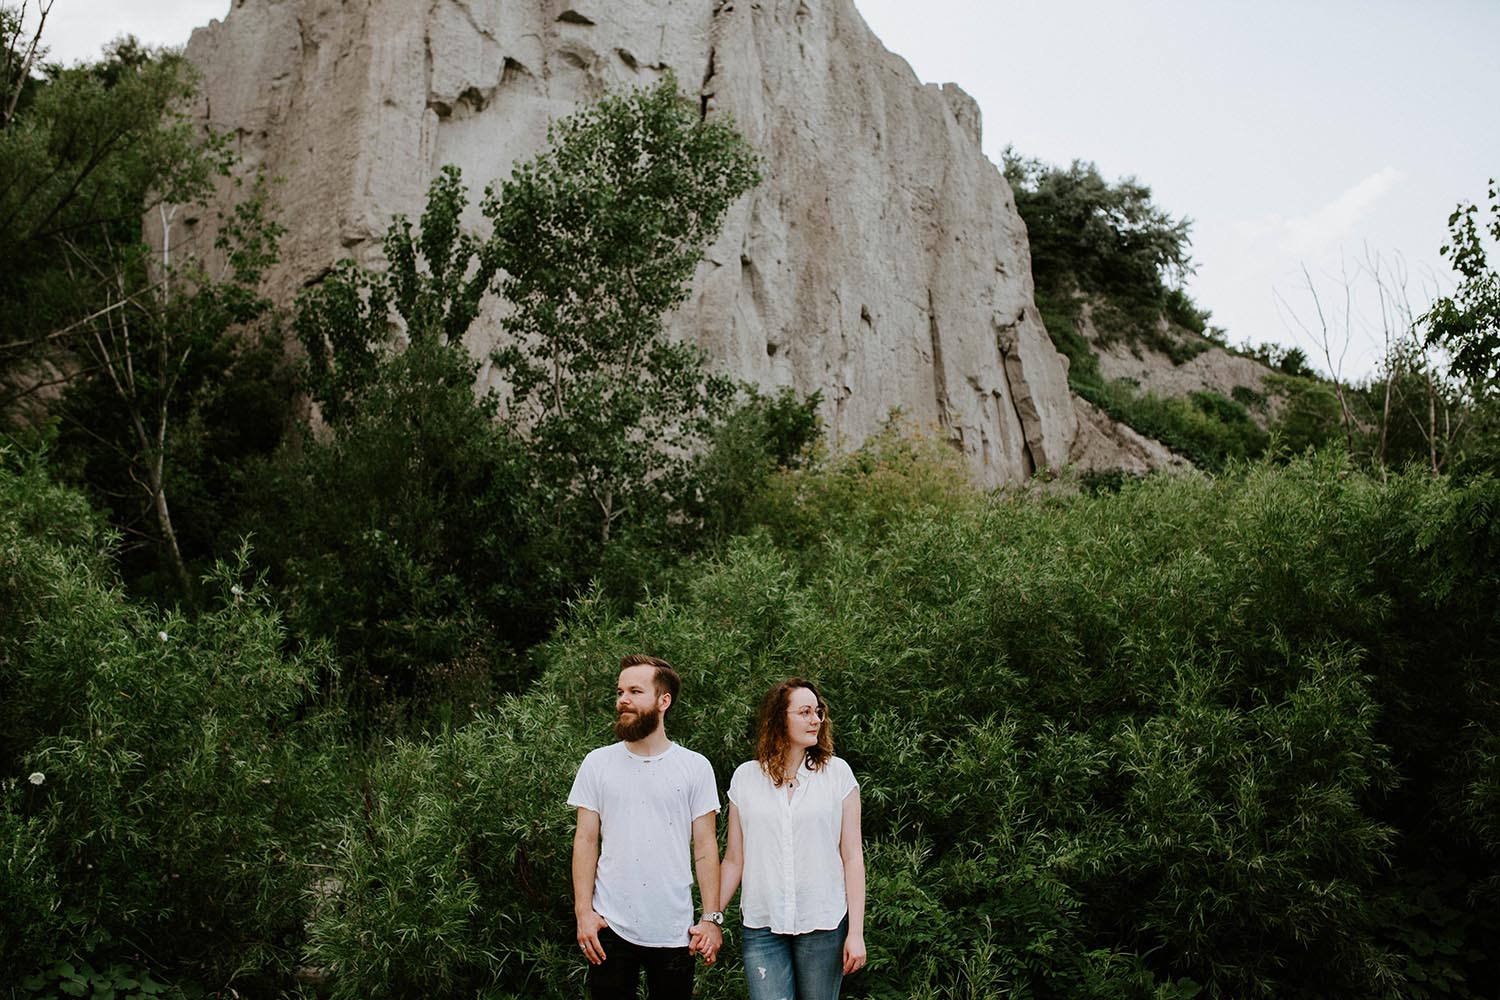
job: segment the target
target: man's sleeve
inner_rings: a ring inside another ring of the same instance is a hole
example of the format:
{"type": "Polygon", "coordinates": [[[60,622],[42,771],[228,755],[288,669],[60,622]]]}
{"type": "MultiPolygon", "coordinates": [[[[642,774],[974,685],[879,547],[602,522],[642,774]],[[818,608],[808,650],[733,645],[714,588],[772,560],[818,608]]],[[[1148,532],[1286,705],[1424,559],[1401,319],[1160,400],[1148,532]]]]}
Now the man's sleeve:
{"type": "Polygon", "coordinates": [[[568,806],[586,808],[596,812],[600,812],[598,791],[597,770],[593,763],[592,756],[588,756],[580,765],[567,800],[568,806]]]}
{"type": "Polygon", "coordinates": [[[692,814],[694,818],[719,811],[720,806],[713,767],[706,758],[700,756],[693,783],[692,814]]]}

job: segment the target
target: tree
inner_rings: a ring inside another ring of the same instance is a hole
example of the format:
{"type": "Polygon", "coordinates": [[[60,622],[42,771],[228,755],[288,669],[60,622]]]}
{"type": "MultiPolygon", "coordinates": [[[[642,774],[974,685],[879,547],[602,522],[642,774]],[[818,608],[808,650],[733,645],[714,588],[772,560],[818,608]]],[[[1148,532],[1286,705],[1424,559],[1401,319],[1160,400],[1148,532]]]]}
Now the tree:
{"type": "Polygon", "coordinates": [[[122,272],[139,269],[143,214],[156,211],[169,223],[172,206],[202,201],[231,162],[224,137],[204,132],[177,108],[193,91],[192,69],[180,55],[150,51],[128,38],[114,44],[98,63],[66,69],[49,65],[42,80],[24,80],[14,114],[0,125],[0,304],[0,415],[16,420],[18,410],[80,373],[79,344],[90,339],[92,324],[159,290],[153,283],[121,282],[122,272]]]}
{"type": "MultiPolygon", "coordinates": [[[[103,309],[80,327],[88,335],[74,347],[83,368],[71,379],[58,411],[64,419],[63,444],[78,451],[83,475],[96,490],[143,505],[151,528],[142,530],[129,514],[117,513],[126,532],[143,535],[159,546],[181,597],[191,597],[194,588],[173,515],[170,482],[177,437],[207,387],[225,376],[244,349],[239,329],[261,317],[270,304],[257,290],[263,270],[275,260],[280,227],[266,218],[264,190],[258,190],[222,216],[214,248],[223,263],[212,271],[198,257],[154,253],[142,245],[122,249],[114,261],[103,309]]],[[[171,222],[164,219],[164,239],[170,246],[171,222]]]]}
{"type": "Polygon", "coordinates": [[[264,472],[256,508],[247,522],[292,598],[292,618],[308,634],[332,638],[344,664],[344,683],[363,720],[402,704],[421,714],[454,699],[458,687],[498,679],[507,690],[520,685],[508,652],[544,636],[560,588],[528,558],[533,492],[530,471],[512,428],[497,421],[500,399],[493,390],[475,393],[479,366],[463,341],[496,272],[489,244],[459,228],[468,197],[458,167],[446,166],[431,184],[417,234],[406,216],[394,217],[383,239],[384,271],[343,260],[324,281],[298,298],[294,327],[308,357],[303,380],[327,427],[306,429],[264,472]]]}
{"type": "MultiPolygon", "coordinates": [[[[462,340],[477,315],[481,301],[493,283],[497,268],[493,246],[460,229],[460,218],[468,199],[459,168],[448,164],[431,185],[418,236],[413,236],[411,222],[403,215],[395,215],[382,243],[387,269],[373,270],[346,259],[337,265],[332,275],[298,299],[295,328],[308,356],[307,385],[324,418],[335,423],[350,416],[378,376],[379,367],[396,352],[395,332],[401,330],[410,344],[429,343],[462,349],[462,340]]],[[[459,374],[471,384],[475,371],[464,351],[459,374]]]]}
{"type": "MultiPolygon", "coordinates": [[[[380,697],[420,698],[433,665],[484,658],[507,689],[523,678],[506,654],[541,640],[566,601],[591,580],[639,577],[643,552],[666,564],[686,546],[682,527],[711,519],[704,500],[742,488],[731,472],[699,462],[733,394],[729,381],[707,373],[699,350],[666,340],[662,317],[687,296],[687,282],[732,201],[757,180],[754,157],[728,123],[701,121],[669,77],[654,88],[608,98],[554,125],[551,149],[517,168],[508,184],[487,190],[480,208],[493,230],[482,239],[459,226],[468,198],[457,167],[445,167],[431,187],[418,232],[400,215],[385,233],[381,271],[346,260],[299,300],[294,328],[307,352],[307,386],[328,426],[284,458],[264,524],[280,537],[267,544],[296,597],[293,615],[316,634],[332,635],[346,658],[346,674],[369,679],[380,697]],[[487,294],[496,286],[510,302],[507,345],[494,356],[509,396],[474,389],[479,366],[463,343],[487,294]]],[[[766,411],[757,439],[793,438],[777,428],[796,419],[792,401],[766,411]]],[[[612,595],[637,596],[623,585],[612,595]]]]}
{"type": "MultiPolygon", "coordinates": [[[[1460,204],[1449,217],[1449,242],[1440,249],[1462,280],[1452,295],[1439,298],[1422,318],[1429,343],[1439,343],[1451,352],[1453,370],[1467,381],[1476,399],[1494,393],[1500,386],[1500,273],[1490,266],[1483,236],[1477,218],[1480,212],[1474,203],[1460,204]]],[[[1483,228],[1492,242],[1500,242],[1500,185],[1492,178],[1488,192],[1490,221],[1483,228]]]]}
{"type": "MultiPolygon", "coordinates": [[[[0,418],[15,429],[62,417],[58,459],[110,507],[127,536],[139,537],[169,571],[176,597],[191,595],[192,579],[169,498],[176,471],[176,437],[204,397],[245,352],[239,329],[267,306],[256,290],[263,268],[273,260],[279,228],[268,219],[262,185],[222,213],[213,247],[200,245],[186,205],[202,210],[234,162],[224,136],[204,131],[179,108],[194,92],[193,70],[179,54],[147,50],[128,37],[112,45],[97,63],[66,69],[49,65],[39,80],[23,74],[0,132],[0,418]],[[156,246],[146,238],[144,219],[150,215],[159,229],[156,246]]],[[[39,47],[40,22],[23,58],[14,55],[21,18],[7,7],[3,21],[8,74],[16,63],[30,65],[39,47]]]]}
{"type": "Polygon", "coordinates": [[[1180,284],[1193,269],[1189,245],[1190,220],[1175,219],[1152,203],[1150,188],[1131,177],[1112,184],[1104,179],[1094,164],[1076,160],[1066,169],[1022,157],[1007,148],[1003,155],[1004,171],[1014,193],[1017,210],[1026,224],[1038,297],[1048,298],[1071,317],[1078,309],[1067,305],[1078,294],[1095,297],[1122,313],[1119,324],[1147,332],[1167,313],[1192,319],[1200,331],[1208,318],[1180,293],[1180,284]]]}
{"type": "Polygon", "coordinates": [[[31,69],[47,52],[41,44],[41,37],[54,0],[39,0],[37,24],[29,29],[26,23],[26,2],[19,7],[0,6],[0,128],[4,128],[12,119],[23,97],[33,86],[31,69]]]}
{"type": "Polygon", "coordinates": [[[697,347],[667,340],[662,320],[688,296],[688,281],[731,204],[760,180],[754,154],[728,121],[701,119],[669,75],[654,87],[610,98],[556,123],[549,132],[550,149],[517,169],[501,191],[486,198],[485,213],[494,220],[493,257],[504,273],[500,288],[514,310],[505,322],[512,341],[494,357],[509,381],[511,417],[525,430],[543,478],[555,495],[559,519],[587,525],[596,545],[606,545],[621,523],[680,508],[685,504],[691,453],[700,446],[730,397],[730,382],[707,373],[697,347]]]}

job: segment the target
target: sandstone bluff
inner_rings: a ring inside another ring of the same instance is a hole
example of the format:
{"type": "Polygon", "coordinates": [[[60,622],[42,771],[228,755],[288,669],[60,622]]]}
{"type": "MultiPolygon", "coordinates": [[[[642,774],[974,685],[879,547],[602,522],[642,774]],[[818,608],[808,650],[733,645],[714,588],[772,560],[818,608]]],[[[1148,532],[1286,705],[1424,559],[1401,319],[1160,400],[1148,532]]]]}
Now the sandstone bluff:
{"type": "MultiPolygon", "coordinates": [[[[981,152],[979,108],[957,85],[921,85],[905,61],[886,50],[847,0],[390,0],[236,0],[226,19],[195,32],[186,51],[203,75],[200,115],[237,136],[246,165],[282,179],[276,198],[289,231],[271,291],[284,303],[343,256],[369,259],[393,212],[419,213],[427,186],[443,164],[456,163],[475,192],[542,148],[548,122],[615,87],[651,84],[670,68],[707,115],[728,113],[764,158],[766,181],[738,203],[696,273],[691,300],[670,319],[672,335],[700,342],[718,366],[759,385],[823,391],[825,427],[836,445],[852,448],[877,428],[893,407],[952,438],[983,486],[1017,481],[1041,466],[1098,462],[1067,387],[1066,362],[1052,347],[1034,305],[1026,233],[1003,175],[981,152]]],[[[481,318],[473,346],[483,350],[504,333],[498,304],[481,318]]]]}

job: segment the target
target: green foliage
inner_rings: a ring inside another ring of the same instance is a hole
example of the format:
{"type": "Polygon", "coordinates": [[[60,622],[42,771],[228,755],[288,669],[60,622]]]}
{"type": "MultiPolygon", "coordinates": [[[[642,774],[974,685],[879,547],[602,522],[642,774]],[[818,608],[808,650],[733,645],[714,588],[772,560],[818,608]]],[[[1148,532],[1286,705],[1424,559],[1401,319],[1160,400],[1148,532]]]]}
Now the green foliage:
{"type": "Polygon", "coordinates": [[[720,544],[750,529],[757,522],[753,504],[759,491],[780,470],[793,470],[802,467],[821,434],[816,412],[821,396],[820,392],[802,400],[788,387],[767,396],[752,386],[744,386],[737,406],[715,431],[711,444],[697,460],[694,474],[700,492],[697,508],[700,516],[694,520],[720,544]]]}
{"type": "MultiPolygon", "coordinates": [[[[117,271],[137,255],[143,212],[160,205],[190,203],[204,197],[228,161],[223,137],[202,138],[199,126],[178,109],[192,91],[192,70],[181,55],[150,52],[128,38],[112,47],[100,62],[68,69],[49,66],[46,79],[35,84],[13,118],[0,125],[0,296],[0,369],[1,405],[8,416],[58,364],[64,367],[82,340],[75,325],[120,301],[117,271]]],[[[126,294],[139,295],[142,288],[136,284],[126,294]]]]}
{"type": "MultiPolygon", "coordinates": [[[[960,488],[935,505],[911,449],[893,439],[858,458],[783,475],[802,482],[772,492],[797,515],[733,546],[674,590],[621,617],[599,594],[575,604],[536,688],[489,717],[428,744],[403,744],[372,780],[371,820],[352,819],[337,866],[343,890],[314,927],[321,962],[338,966],[341,997],[431,978],[442,989],[556,996],[576,994],[581,965],[568,942],[567,781],[586,749],[605,741],[612,665],[622,649],[650,649],[686,673],[672,735],[708,755],[722,777],[748,755],[753,706],[766,685],[791,672],[816,676],[831,701],[836,742],[861,779],[870,875],[870,970],[845,985],[854,997],[1419,996],[1403,984],[1410,968],[1482,994],[1486,902],[1403,891],[1401,871],[1458,862],[1473,886],[1500,861],[1484,783],[1500,702],[1487,678],[1500,651],[1478,608],[1498,597],[1493,483],[1460,491],[1420,475],[1379,484],[1326,457],[1222,477],[1150,479],[1095,498],[987,500],[960,488]],[[1423,957],[1420,933],[1442,932],[1445,966],[1423,957]],[[852,515],[849,494],[886,486],[852,515]]],[[[701,984],[707,997],[743,996],[732,948],[701,984]]]]}
{"type": "Polygon", "coordinates": [[[1152,392],[1141,392],[1129,382],[1118,380],[1102,385],[1074,385],[1075,391],[1117,420],[1161,442],[1205,471],[1221,472],[1235,462],[1260,457],[1269,441],[1267,434],[1254,424],[1245,405],[1216,393],[1196,392],[1186,398],[1160,396],[1152,392]]]}
{"type": "Polygon", "coordinates": [[[1016,194],[1018,208],[1027,224],[1037,282],[1051,285],[1067,274],[1082,291],[1128,297],[1165,290],[1163,281],[1184,276],[1192,270],[1188,249],[1189,220],[1175,220],[1150,203],[1150,189],[1131,177],[1114,184],[1105,181],[1093,164],[1076,161],[1065,169],[1022,158],[1007,150],[1004,159],[1005,173],[1016,194]]]}
{"type": "Polygon", "coordinates": [[[1206,329],[1209,312],[1199,309],[1181,289],[1181,282],[1193,269],[1189,248],[1190,221],[1173,218],[1151,203],[1151,190],[1131,177],[1112,184],[1103,178],[1094,164],[1075,161],[1065,169],[1022,157],[1007,148],[1003,155],[1004,171],[1014,193],[1017,210],[1026,224],[1037,294],[1052,299],[1054,309],[1076,324],[1084,302],[1091,304],[1095,324],[1105,335],[1177,342],[1158,328],[1167,319],[1199,335],[1206,329]]]}
{"type": "Polygon", "coordinates": [[[1037,306],[1054,347],[1069,360],[1069,386],[1082,395],[1081,387],[1102,387],[1103,379],[1093,347],[1078,329],[1081,314],[1073,300],[1066,295],[1058,298],[1038,286],[1035,296],[1037,306]]]}
{"type": "Polygon", "coordinates": [[[166,995],[174,995],[169,987],[156,980],[148,969],[133,963],[117,961],[102,962],[98,968],[88,958],[60,959],[41,973],[25,977],[20,984],[28,996],[56,1000],[70,1000],[74,998],[88,998],[92,1000],[149,1000],[166,995]]]}
{"type": "Polygon", "coordinates": [[[58,463],[114,514],[117,527],[139,545],[125,569],[136,586],[169,599],[193,597],[190,561],[199,569],[211,565],[215,554],[211,505],[235,501],[233,492],[179,509],[178,487],[201,494],[216,484],[232,485],[232,464],[275,445],[276,431],[285,425],[290,393],[275,334],[255,341],[254,325],[270,307],[258,288],[265,269],[275,262],[281,227],[267,218],[266,190],[261,183],[221,216],[214,250],[220,262],[211,273],[206,262],[186,254],[162,259],[142,245],[120,253],[116,278],[124,292],[109,313],[86,327],[90,341],[77,353],[86,367],[71,380],[54,412],[62,427],[57,441],[58,463]],[[229,405],[254,400],[257,409],[230,410],[229,405]],[[204,451],[204,435],[227,450],[204,451]],[[184,545],[184,527],[197,545],[184,545]]]}
{"type": "Polygon", "coordinates": [[[212,563],[213,516],[201,507],[176,512],[177,486],[201,495],[226,482],[225,467],[241,456],[182,448],[195,434],[224,437],[229,428],[204,431],[204,406],[246,392],[229,386],[252,366],[240,363],[258,351],[242,343],[242,330],[267,308],[257,289],[263,270],[273,261],[280,228],[268,216],[263,183],[241,194],[223,183],[233,159],[224,136],[207,133],[182,110],[193,93],[193,73],[179,54],[149,51],[128,39],[115,43],[98,63],[68,69],[49,67],[0,130],[0,318],[0,425],[22,432],[45,419],[58,419],[57,464],[111,512],[128,541],[126,573],[132,584],[169,599],[191,599],[194,574],[212,563]],[[198,250],[193,217],[215,193],[236,199],[219,215],[215,245],[198,250]],[[148,241],[142,223],[147,214],[155,231],[148,241]]]}
{"type": "Polygon", "coordinates": [[[1300,348],[1274,344],[1261,344],[1246,347],[1244,351],[1245,355],[1255,359],[1282,374],[1294,377],[1313,379],[1321,379],[1319,373],[1310,366],[1306,353],[1300,348]]]}
{"type": "Polygon", "coordinates": [[[501,289],[513,309],[505,323],[513,341],[494,356],[509,385],[512,406],[523,427],[568,547],[607,543],[617,527],[657,519],[689,502],[691,455],[707,438],[730,397],[730,383],[706,372],[700,349],[664,338],[663,317],[687,298],[689,279],[732,202],[759,181],[755,156],[729,121],[702,118],[678,93],[675,79],[669,74],[655,87],[605,99],[551,126],[549,150],[517,168],[500,192],[486,198],[485,214],[494,220],[494,260],[504,272],[501,289]]]}
{"type": "Polygon", "coordinates": [[[382,241],[388,268],[378,272],[347,261],[298,301],[295,328],[307,354],[306,385],[330,424],[324,434],[308,429],[265,468],[246,526],[255,532],[289,597],[290,612],[301,633],[332,639],[342,662],[347,695],[365,728],[414,712],[416,725],[467,714],[473,704],[489,702],[491,680],[510,690],[525,680],[512,652],[543,637],[570,580],[537,560],[538,496],[531,466],[512,427],[496,421],[501,401],[493,390],[475,394],[479,367],[462,341],[496,272],[494,248],[459,228],[467,197],[458,169],[449,166],[431,184],[418,236],[402,215],[395,218],[382,241]],[[407,335],[404,348],[393,341],[393,322],[407,335]]]}
{"type": "Polygon", "coordinates": [[[1211,312],[1198,306],[1179,286],[1168,289],[1165,297],[1164,314],[1167,319],[1178,326],[1201,335],[1209,330],[1208,322],[1211,317],[1211,312]]]}
{"type": "MultiPolygon", "coordinates": [[[[430,342],[459,348],[497,271],[495,249],[459,227],[468,196],[458,168],[448,164],[430,186],[418,238],[413,236],[409,219],[396,215],[382,242],[387,268],[378,272],[344,259],[323,281],[298,299],[295,328],[308,357],[307,386],[328,421],[336,423],[348,417],[362,395],[371,392],[382,377],[381,365],[397,352],[392,333],[399,328],[412,344],[430,342]]],[[[493,220],[492,206],[485,213],[493,220]]]]}
{"type": "MultiPolygon", "coordinates": [[[[370,772],[365,785],[367,807],[347,820],[338,842],[337,890],[319,911],[311,930],[310,959],[337,972],[332,997],[495,994],[511,991],[558,997],[578,995],[581,974],[570,938],[557,932],[573,913],[568,890],[572,816],[562,805],[577,765],[576,750],[602,735],[580,725],[575,713],[551,699],[536,696],[523,703],[510,699],[494,714],[429,741],[397,741],[370,772]]],[[[598,697],[592,722],[602,717],[607,699],[598,697]]]]}
{"type": "Polygon", "coordinates": [[[670,77],[654,88],[607,99],[553,125],[550,150],[518,168],[500,191],[488,190],[480,207],[493,233],[482,241],[459,226],[468,199],[457,168],[447,167],[430,188],[419,234],[397,216],[383,240],[387,269],[378,272],[347,261],[299,300],[295,327],[308,356],[307,385],[330,427],[287,449],[264,478],[255,523],[278,577],[290,587],[292,619],[310,633],[335,640],[351,692],[365,708],[427,703],[484,704],[491,676],[509,691],[528,676],[513,654],[545,637],[565,601],[596,578],[627,606],[687,552],[723,535],[730,512],[777,461],[789,460],[816,430],[811,408],[786,395],[767,401],[754,396],[724,425],[732,385],[706,371],[697,348],[667,341],[662,317],[687,296],[687,282],[732,201],[757,180],[752,154],[727,122],[704,122],[682,102],[670,77]],[[511,344],[494,358],[508,394],[473,393],[478,367],[462,341],[501,270],[511,344]]]}
{"type": "Polygon", "coordinates": [[[1500,272],[1490,266],[1482,230],[1491,242],[1500,242],[1500,186],[1492,179],[1488,191],[1490,221],[1482,229],[1476,221],[1479,209],[1473,204],[1460,204],[1449,217],[1449,242],[1440,249],[1460,277],[1460,284],[1452,295],[1440,297],[1420,321],[1426,328],[1429,342],[1441,343],[1451,354],[1453,370],[1468,382],[1475,397],[1493,393],[1500,384],[1500,272]]]}
{"type": "Polygon", "coordinates": [[[789,552],[817,553],[824,539],[848,537],[876,541],[914,510],[948,511],[962,509],[976,502],[962,458],[949,444],[924,434],[904,422],[898,410],[858,451],[841,455],[815,450],[805,468],[777,470],[747,506],[751,523],[765,531],[789,552]]]}
{"type": "Polygon", "coordinates": [[[1235,385],[1231,391],[1230,398],[1243,406],[1248,410],[1261,411],[1263,412],[1267,404],[1268,398],[1265,393],[1244,385],[1235,385]]]}
{"type": "Polygon", "coordinates": [[[307,434],[259,468],[241,527],[252,533],[286,598],[290,619],[300,635],[331,639],[343,666],[340,683],[351,705],[364,722],[395,721],[414,711],[418,725],[433,721],[431,712],[467,717],[470,703],[488,703],[492,681],[512,690],[525,679],[514,650],[544,637],[568,583],[534,558],[534,491],[521,447],[495,419],[497,401],[492,393],[476,398],[473,387],[477,366],[460,344],[442,344],[429,337],[379,361],[359,396],[325,435],[307,434]]]}
{"type": "Polygon", "coordinates": [[[1338,441],[1343,433],[1342,418],[1338,400],[1332,385],[1322,379],[1271,373],[1265,383],[1268,391],[1279,397],[1278,410],[1271,429],[1282,449],[1288,454],[1298,454],[1338,441]]]}
{"type": "Polygon", "coordinates": [[[11,966],[44,972],[69,951],[104,974],[134,951],[217,983],[286,971],[295,959],[311,876],[307,864],[323,839],[327,814],[349,808],[337,788],[343,753],[330,717],[309,702],[321,654],[284,655],[284,632],[262,589],[243,575],[244,556],[207,582],[218,598],[208,612],[193,620],[139,608],[123,600],[103,561],[109,538],[75,495],[57,490],[34,461],[0,471],[0,678],[3,773],[28,775],[24,783],[6,784],[0,804],[0,855],[30,883],[17,909],[6,908],[0,938],[18,945],[11,966]],[[18,922],[40,919],[42,934],[18,922]]]}

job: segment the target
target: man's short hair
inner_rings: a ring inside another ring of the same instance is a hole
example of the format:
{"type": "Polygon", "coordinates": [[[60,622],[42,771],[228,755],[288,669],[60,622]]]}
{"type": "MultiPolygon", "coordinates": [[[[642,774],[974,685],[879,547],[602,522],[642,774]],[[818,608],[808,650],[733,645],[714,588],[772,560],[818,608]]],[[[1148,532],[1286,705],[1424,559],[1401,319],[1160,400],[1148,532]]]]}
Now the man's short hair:
{"type": "Polygon", "coordinates": [[[681,682],[680,677],[673,667],[666,661],[657,657],[639,653],[625,655],[620,662],[620,671],[635,666],[650,666],[655,668],[653,682],[658,696],[665,692],[671,696],[671,704],[667,707],[667,712],[676,704],[681,682]]]}

